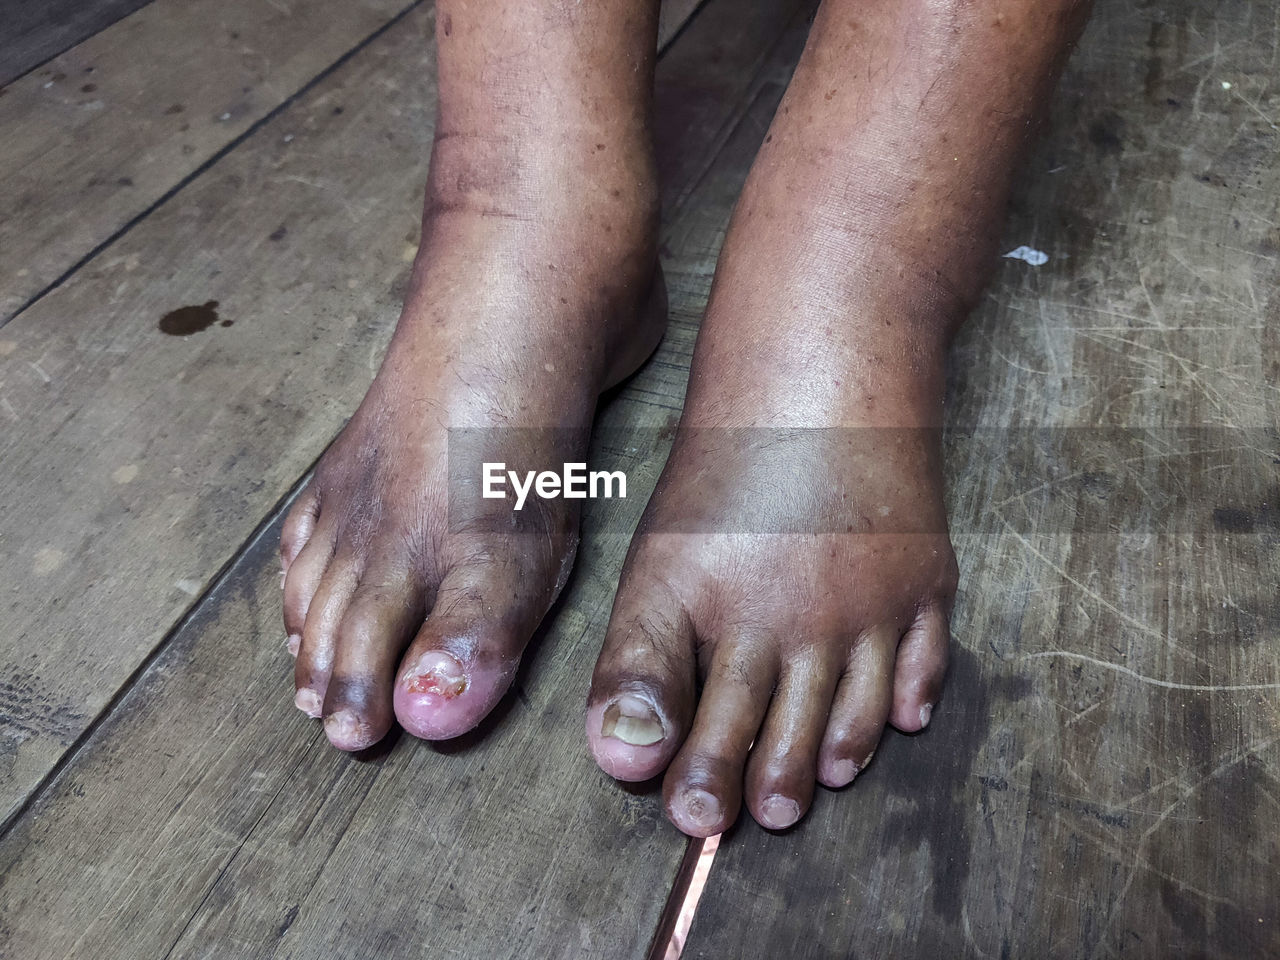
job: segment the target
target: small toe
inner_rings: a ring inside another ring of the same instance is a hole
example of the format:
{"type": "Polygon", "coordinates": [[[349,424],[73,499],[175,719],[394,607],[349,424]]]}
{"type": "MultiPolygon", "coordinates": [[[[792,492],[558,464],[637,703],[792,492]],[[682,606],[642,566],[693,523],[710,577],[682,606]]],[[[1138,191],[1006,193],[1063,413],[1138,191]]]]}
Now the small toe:
{"type": "Polygon", "coordinates": [[[283,617],[286,635],[286,643],[292,655],[296,657],[309,610],[333,556],[333,543],[332,532],[326,525],[313,532],[306,543],[288,566],[283,585],[283,617]]]}
{"type": "Polygon", "coordinates": [[[825,787],[836,788],[847,786],[868,765],[880,739],[892,705],[894,664],[897,647],[897,630],[891,627],[869,632],[856,643],[843,676],[837,686],[819,752],[818,779],[825,787]]]}
{"type": "Polygon", "coordinates": [[[378,564],[361,579],[337,631],[333,666],[326,688],[324,708],[326,734],[336,748],[351,751],[366,749],[381,740],[391,728],[394,718],[392,700],[396,667],[424,613],[424,585],[401,564],[378,564]]]}
{"type": "Polygon", "coordinates": [[[325,571],[310,603],[302,630],[299,650],[295,663],[295,703],[310,716],[319,717],[323,713],[317,704],[323,705],[336,651],[337,631],[359,582],[359,563],[351,556],[338,556],[333,559],[325,571]]]}
{"type": "Polygon", "coordinates": [[[785,664],[759,737],[751,751],[745,780],[748,808],[758,823],[768,829],[780,830],[793,826],[809,808],[813,796],[819,747],[826,727],[830,708],[842,667],[836,644],[807,646],[805,655],[785,664]]]}
{"type": "Polygon", "coordinates": [[[660,583],[624,575],[615,603],[605,641],[594,670],[586,717],[587,739],[594,758],[602,770],[619,781],[643,781],[664,771],[683,741],[693,716],[696,676],[693,628],[677,599],[660,583]]]}
{"type": "Polygon", "coordinates": [[[741,806],[744,766],[751,746],[767,711],[777,670],[770,643],[717,643],[710,671],[688,737],[667,770],[663,786],[666,813],[678,829],[691,836],[706,837],[722,832],[735,822],[741,806]]]}
{"type": "Polygon", "coordinates": [[[282,527],[280,549],[282,571],[286,576],[291,565],[310,540],[315,531],[320,511],[318,489],[313,479],[306,487],[291,507],[282,527]]]}
{"type": "Polygon", "coordinates": [[[934,709],[940,699],[948,661],[949,627],[947,616],[939,604],[924,610],[906,631],[898,647],[894,676],[893,705],[889,721],[898,729],[906,733],[918,732],[928,726],[934,709]]]}

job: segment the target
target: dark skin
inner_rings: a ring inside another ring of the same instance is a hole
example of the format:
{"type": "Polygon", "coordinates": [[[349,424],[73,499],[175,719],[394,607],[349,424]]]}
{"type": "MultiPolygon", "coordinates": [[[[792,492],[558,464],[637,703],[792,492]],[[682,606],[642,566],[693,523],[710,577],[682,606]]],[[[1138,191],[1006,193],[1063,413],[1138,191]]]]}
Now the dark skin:
{"type": "MultiPolygon", "coordinates": [[[[663,773],[667,814],[683,832],[704,837],[726,829],[744,805],[763,826],[783,829],[805,814],[817,783],[840,788],[865,768],[887,723],[907,733],[926,727],[941,696],[957,574],[943,510],[939,441],[947,344],[982,291],[1014,170],[1088,11],[1085,2],[1005,3],[989,0],[825,0],[802,59],[734,214],[696,350],[686,405],[672,454],[629,553],[590,695],[585,732],[600,767],[621,780],[642,780],[663,773]],[[782,435],[806,437],[781,468],[778,445],[741,440],[782,435]],[[750,524],[729,515],[745,496],[750,524]]],[[[472,728],[506,691],[525,644],[556,595],[577,543],[572,501],[546,501],[544,536],[532,538],[449,524],[439,493],[449,426],[587,427],[600,391],[635,369],[662,336],[654,241],[656,191],[647,118],[656,14],[652,4],[609,2],[583,7],[487,2],[439,5],[441,106],[421,250],[401,323],[374,386],[289,518],[284,541],[286,630],[299,638],[298,706],[320,717],[335,746],[357,750],[381,739],[395,716],[411,734],[436,739],[472,728]]],[[[513,454],[563,459],[560,450],[513,450],[513,454]]]]}

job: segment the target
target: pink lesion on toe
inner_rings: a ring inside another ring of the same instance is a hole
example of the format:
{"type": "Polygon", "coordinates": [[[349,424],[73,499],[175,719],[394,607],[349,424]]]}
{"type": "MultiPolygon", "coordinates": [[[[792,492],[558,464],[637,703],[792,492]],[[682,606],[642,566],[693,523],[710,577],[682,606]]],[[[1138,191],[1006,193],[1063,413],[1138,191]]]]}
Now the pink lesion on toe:
{"type": "Polygon", "coordinates": [[[433,673],[412,676],[405,685],[409,693],[418,694],[435,694],[445,699],[454,699],[467,689],[467,681],[465,677],[453,678],[445,678],[433,673]]]}
{"type": "Polygon", "coordinates": [[[407,676],[404,683],[406,691],[411,694],[426,695],[434,695],[446,700],[452,700],[461,695],[468,688],[468,679],[461,666],[453,657],[441,652],[432,652],[422,657],[416,670],[407,676]]]}

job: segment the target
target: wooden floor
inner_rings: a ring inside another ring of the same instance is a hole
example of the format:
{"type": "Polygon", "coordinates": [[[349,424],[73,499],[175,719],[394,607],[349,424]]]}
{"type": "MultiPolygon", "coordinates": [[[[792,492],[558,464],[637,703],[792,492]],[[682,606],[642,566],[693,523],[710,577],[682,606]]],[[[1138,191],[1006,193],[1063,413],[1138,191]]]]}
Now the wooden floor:
{"type": "MultiPolygon", "coordinates": [[[[633,496],[591,506],[576,574],[504,702],[476,735],[434,746],[401,736],[363,759],[340,755],[291,704],[291,665],[282,640],[275,545],[281,511],[363,394],[392,328],[416,246],[433,98],[432,9],[426,0],[102,0],[26,5],[0,0],[16,25],[0,38],[0,328],[0,649],[0,958],[298,957],[639,958],[661,953],[695,853],[664,820],[656,790],[615,785],[589,761],[580,732],[585,689],[631,529],[661,466],[681,403],[696,329],[732,205],[805,39],[810,0],[671,0],[664,6],[657,115],[672,328],[656,357],[602,409],[596,459],[626,465],[633,496]]],[[[949,693],[925,736],[887,735],[873,767],[845,792],[821,791],[808,819],[781,836],[742,822],[723,839],[684,948],[686,958],[1280,957],[1280,428],[1280,2],[1176,0],[1157,6],[1103,0],[1057,96],[1050,130],[1027,166],[1007,229],[1008,250],[1025,244],[1049,254],[1042,267],[1008,258],[955,350],[948,419],[948,492],[963,580],[949,693]]]]}

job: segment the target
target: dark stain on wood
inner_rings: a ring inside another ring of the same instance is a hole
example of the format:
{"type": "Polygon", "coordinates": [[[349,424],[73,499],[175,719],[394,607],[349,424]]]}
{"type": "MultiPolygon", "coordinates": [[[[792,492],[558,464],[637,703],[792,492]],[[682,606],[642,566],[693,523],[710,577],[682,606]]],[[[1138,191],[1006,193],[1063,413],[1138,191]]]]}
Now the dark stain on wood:
{"type": "MultiPolygon", "coordinates": [[[[220,321],[217,312],[218,301],[211,300],[201,305],[191,305],[178,308],[165,314],[158,323],[158,329],[163,333],[174,336],[188,336],[204,331],[220,321]]],[[[220,326],[231,326],[233,321],[222,320],[220,326]]]]}

